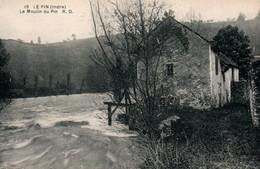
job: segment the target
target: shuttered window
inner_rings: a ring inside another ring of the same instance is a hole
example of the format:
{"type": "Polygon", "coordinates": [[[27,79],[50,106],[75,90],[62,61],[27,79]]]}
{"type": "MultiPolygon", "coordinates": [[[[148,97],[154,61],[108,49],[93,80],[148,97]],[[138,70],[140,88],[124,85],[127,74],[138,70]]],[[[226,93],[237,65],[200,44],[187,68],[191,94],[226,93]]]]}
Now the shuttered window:
{"type": "Polygon", "coordinates": [[[234,81],[234,68],[232,68],[232,81],[234,81]]]}
{"type": "Polygon", "coordinates": [[[215,56],[215,70],[217,76],[218,74],[218,69],[219,65],[217,56],[215,56]]]}

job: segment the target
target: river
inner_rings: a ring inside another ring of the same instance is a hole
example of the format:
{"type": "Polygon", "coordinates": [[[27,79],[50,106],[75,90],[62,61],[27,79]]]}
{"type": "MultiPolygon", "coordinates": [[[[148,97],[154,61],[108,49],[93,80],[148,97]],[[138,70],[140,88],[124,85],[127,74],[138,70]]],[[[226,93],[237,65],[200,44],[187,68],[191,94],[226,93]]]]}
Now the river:
{"type": "Polygon", "coordinates": [[[128,127],[114,120],[112,126],[107,126],[107,121],[106,108],[102,101],[110,100],[107,94],[79,94],[77,95],[68,95],[46,97],[14,99],[11,104],[4,108],[0,113],[0,168],[6,168],[47,169],[73,168],[77,169],[84,168],[94,169],[99,168],[135,168],[135,163],[137,163],[137,147],[135,142],[136,138],[136,133],[128,131],[128,127]]]}

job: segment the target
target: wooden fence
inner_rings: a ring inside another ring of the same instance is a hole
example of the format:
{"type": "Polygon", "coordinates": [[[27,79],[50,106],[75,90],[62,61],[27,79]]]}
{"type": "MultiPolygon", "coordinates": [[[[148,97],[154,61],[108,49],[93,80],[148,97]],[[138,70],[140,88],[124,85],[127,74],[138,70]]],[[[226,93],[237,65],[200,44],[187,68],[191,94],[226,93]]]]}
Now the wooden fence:
{"type": "Polygon", "coordinates": [[[49,75],[48,79],[44,80],[43,80],[41,76],[35,75],[36,76],[30,78],[26,77],[23,77],[23,81],[22,85],[19,86],[15,86],[12,90],[11,95],[11,97],[15,98],[18,97],[30,97],[47,96],[65,94],[70,95],[68,94],[82,93],[87,91],[84,87],[85,83],[85,79],[82,79],[80,86],[78,86],[72,85],[71,79],[71,75],[67,74],[64,81],[62,83],[57,80],[56,79],[56,83],[54,83],[54,79],[52,75],[49,75]]]}

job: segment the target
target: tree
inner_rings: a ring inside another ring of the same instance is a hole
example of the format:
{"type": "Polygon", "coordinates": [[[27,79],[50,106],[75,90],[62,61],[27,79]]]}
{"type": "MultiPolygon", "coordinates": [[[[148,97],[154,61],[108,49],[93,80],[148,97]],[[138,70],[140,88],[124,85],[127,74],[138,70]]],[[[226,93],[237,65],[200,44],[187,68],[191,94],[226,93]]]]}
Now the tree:
{"type": "Polygon", "coordinates": [[[11,85],[11,78],[9,72],[8,73],[5,69],[6,64],[7,65],[10,55],[9,54],[6,50],[3,43],[2,42],[0,38],[0,99],[4,99],[8,97],[9,96],[9,92],[11,85]]]}
{"type": "Polygon", "coordinates": [[[238,21],[245,21],[246,15],[241,12],[240,12],[238,17],[237,20],[238,21]]]}
{"type": "Polygon", "coordinates": [[[21,39],[17,39],[18,41],[19,42],[23,43],[25,42],[21,39]]]}
{"type": "Polygon", "coordinates": [[[260,19],[260,11],[259,9],[257,16],[256,15],[255,19],[260,19]]]}
{"type": "Polygon", "coordinates": [[[72,34],[73,40],[76,40],[76,35],[74,34],[72,34]]]}
{"type": "Polygon", "coordinates": [[[38,44],[41,44],[41,39],[42,38],[38,37],[38,44]]]}
{"type": "Polygon", "coordinates": [[[217,34],[213,38],[213,42],[216,47],[227,56],[229,57],[237,63],[240,68],[240,78],[245,79],[247,79],[248,75],[249,65],[253,57],[252,54],[252,50],[249,45],[250,41],[247,35],[245,35],[243,31],[239,31],[237,26],[234,27],[230,25],[228,26],[223,28],[219,30],[217,34]]]}
{"type": "Polygon", "coordinates": [[[199,33],[201,33],[201,31],[206,31],[201,27],[203,27],[203,23],[201,15],[196,13],[194,9],[192,8],[191,7],[187,13],[186,12],[185,20],[187,20],[188,24],[186,25],[195,31],[199,33]]]}
{"type": "MultiPolygon", "coordinates": [[[[212,28],[211,24],[207,24],[203,23],[202,17],[201,17],[200,13],[196,13],[196,11],[192,8],[191,7],[187,13],[186,12],[185,19],[187,22],[184,23],[184,24],[196,32],[202,35],[206,38],[209,38],[210,36],[210,32],[212,32],[212,28]]],[[[192,49],[192,46],[191,47],[192,49]]]]}
{"type": "Polygon", "coordinates": [[[99,1],[94,5],[90,2],[95,34],[99,46],[99,50],[92,51],[92,60],[98,65],[103,67],[108,71],[111,78],[111,83],[113,98],[116,103],[121,103],[124,97],[126,103],[135,102],[139,116],[135,116],[140,124],[139,129],[152,134],[159,112],[158,106],[162,95],[161,90],[161,84],[163,80],[162,73],[159,69],[159,65],[165,52],[168,43],[176,43],[174,50],[179,51],[184,51],[188,49],[188,40],[181,26],[175,22],[173,11],[166,11],[164,5],[160,4],[156,1],[144,3],[140,0],[121,3],[108,1],[106,5],[102,2],[102,5],[106,6],[110,5],[109,10],[101,7],[99,1]],[[142,70],[137,73],[137,69],[142,70]]]}

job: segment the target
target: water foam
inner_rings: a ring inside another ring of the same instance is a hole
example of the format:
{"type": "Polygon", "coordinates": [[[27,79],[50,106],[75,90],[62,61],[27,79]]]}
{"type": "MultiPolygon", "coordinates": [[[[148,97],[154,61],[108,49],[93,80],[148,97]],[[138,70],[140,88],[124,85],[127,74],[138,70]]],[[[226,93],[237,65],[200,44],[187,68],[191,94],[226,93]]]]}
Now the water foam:
{"type": "Polygon", "coordinates": [[[32,160],[36,160],[40,158],[46,154],[51,148],[51,146],[49,147],[44,151],[40,154],[30,159],[32,160]]]}
{"type": "Polygon", "coordinates": [[[41,137],[41,135],[37,135],[32,138],[28,140],[25,140],[25,141],[14,145],[13,148],[14,149],[20,149],[25,147],[29,145],[33,142],[34,139],[41,137]]]}
{"type": "Polygon", "coordinates": [[[11,163],[11,166],[13,166],[17,165],[26,161],[27,161],[31,160],[30,161],[36,160],[44,156],[51,148],[52,147],[48,147],[45,151],[40,154],[36,156],[28,156],[25,158],[21,160],[15,161],[11,163]]]}
{"type": "Polygon", "coordinates": [[[138,135],[134,132],[129,132],[128,128],[129,127],[125,125],[120,123],[120,122],[114,120],[112,126],[108,126],[107,117],[106,113],[102,111],[93,111],[90,116],[87,117],[88,121],[89,121],[89,125],[85,125],[80,127],[82,128],[86,128],[94,130],[96,130],[107,136],[122,137],[134,137],[138,135]]]}
{"type": "Polygon", "coordinates": [[[67,152],[65,152],[64,158],[67,158],[71,153],[73,155],[78,153],[82,151],[82,149],[72,149],[67,152]]]}
{"type": "Polygon", "coordinates": [[[28,157],[25,158],[21,160],[16,161],[10,164],[13,165],[11,166],[19,164],[23,162],[31,159],[32,158],[28,156],[28,157]]]}

